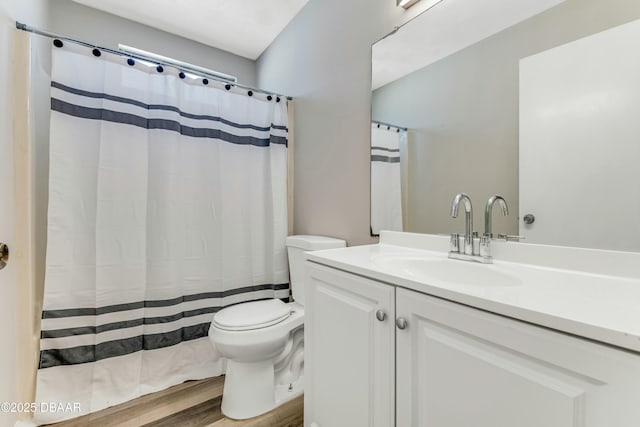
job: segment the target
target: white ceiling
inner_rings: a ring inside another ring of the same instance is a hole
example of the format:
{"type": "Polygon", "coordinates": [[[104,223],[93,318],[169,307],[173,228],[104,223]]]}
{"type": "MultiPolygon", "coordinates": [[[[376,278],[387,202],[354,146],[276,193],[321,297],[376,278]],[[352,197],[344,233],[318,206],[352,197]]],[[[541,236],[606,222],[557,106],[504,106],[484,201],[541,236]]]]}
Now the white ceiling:
{"type": "Polygon", "coordinates": [[[200,42],[253,60],[257,59],[307,2],[309,0],[74,0],[75,2],[200,42]]]}
{"type": "Polygon", "coordinates": [[[442,1],[403,26],[394,34],[380,41],[373,46],[373,75],[372,88],[375,89],[426,66],[556,5],[565,0],[443,0],[442,1]]]}

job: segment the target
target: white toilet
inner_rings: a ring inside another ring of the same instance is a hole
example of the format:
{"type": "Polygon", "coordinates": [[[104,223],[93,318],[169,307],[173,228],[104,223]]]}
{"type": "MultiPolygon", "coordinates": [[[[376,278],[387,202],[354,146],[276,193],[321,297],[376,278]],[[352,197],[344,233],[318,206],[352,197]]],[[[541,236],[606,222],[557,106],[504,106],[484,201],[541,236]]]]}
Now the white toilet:
{"type": "Polygon", "coordinates": [[[347,243],[343,240],[319,236],[289,236],[286,241],[289,263],[291,290],[294,302],[285,303],[278,299],[242,303],[225,308],[215,314],[209,330],[209,337],[219,353],[228,360],[221,408],[224,415],[234,419],[247,419],[269,411],[289,400],[300,395],[303,391],[304,344],[303,339],[304,303],[304,252],[316,250],[344,247],[347,243]]]}

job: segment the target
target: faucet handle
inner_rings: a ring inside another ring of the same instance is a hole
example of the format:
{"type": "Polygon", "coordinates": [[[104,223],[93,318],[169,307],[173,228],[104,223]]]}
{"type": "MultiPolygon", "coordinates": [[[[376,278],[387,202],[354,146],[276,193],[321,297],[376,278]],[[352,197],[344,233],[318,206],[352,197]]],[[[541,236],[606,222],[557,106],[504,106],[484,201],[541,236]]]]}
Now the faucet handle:
{"type": "Polygon", "coordinates": [[[479,255],[480,253],[481,240],[477,231],[473,231],[475,232],[472,232],[472,254],[475,255],[479,255]]]}
{"type": "Polygon", "coordinates": [[[479,255],[484,258],[488,259],[492,259],[491,250],[491,237],[486,235],[483,235],[480,239],[479,255]]]}
{"type": "Polygon", "coordinates": [[[460,251],[460,243],[459,234],[457,233],[452,233],[450,237],[450,252],[455,253],[459,253],[460,251]]]}

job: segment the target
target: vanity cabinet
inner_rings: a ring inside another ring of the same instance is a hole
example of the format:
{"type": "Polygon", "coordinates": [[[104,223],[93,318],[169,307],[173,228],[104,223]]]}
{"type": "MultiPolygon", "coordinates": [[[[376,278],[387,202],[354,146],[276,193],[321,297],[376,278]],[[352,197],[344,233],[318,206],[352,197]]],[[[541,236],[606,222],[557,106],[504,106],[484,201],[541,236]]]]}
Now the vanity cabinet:
{"type": "Polygon", "coordinates": [[[312,307],[310,311],[305,310],[305,426],[324,427],[388,427],[394,425],[395,340],[394,321],[394,287],[385,284],[308,262],[305,286],[305,307],[312,307]]]}
{"type": "Polygon", "coordinates": [[[637,427],[640,423],[640,356],[592,342],[412,291],[398,288],[396,292],[396,316],[407,319],[407,328],[396,332],[397,370],[396,394],[397,398],[397,426],[462,427],[477,426],[502,427],[637,427]]]}
{"type": "Polygon", "coordinates": [[[305,427],[371,426],[428,427],[636,427],[640,424],[640,355],[576,337],[310,262],[307,271],[305,337],[305,427]],[[377,310],[383,310],[387,316],[380,322],[376,316],[377,310]]]}

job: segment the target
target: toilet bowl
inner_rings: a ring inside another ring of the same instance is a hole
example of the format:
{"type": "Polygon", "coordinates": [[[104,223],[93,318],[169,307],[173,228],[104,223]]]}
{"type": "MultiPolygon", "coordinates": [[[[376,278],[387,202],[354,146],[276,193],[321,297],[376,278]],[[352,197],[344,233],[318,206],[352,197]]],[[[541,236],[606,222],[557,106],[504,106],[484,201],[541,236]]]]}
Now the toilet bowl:
{"type": "Polygon", "coordinates": [[[322,236],[289,236],[286,241],[289,263],[291,290],[294,301],[286,303],[278,299],[255,301],[238,304],[222,309],[214,315],[209,331],[209,338],[219,354],[227,360],[226,374],[221,409],[226,417],[234,419],[248,419],[269,411],[303,393],[304,344],[303,339],[304,305],[304,264],[306,251],[344,247],[346,241],[322,236]]]}

